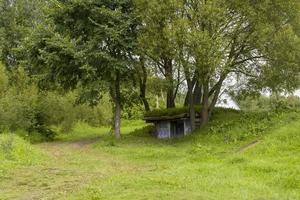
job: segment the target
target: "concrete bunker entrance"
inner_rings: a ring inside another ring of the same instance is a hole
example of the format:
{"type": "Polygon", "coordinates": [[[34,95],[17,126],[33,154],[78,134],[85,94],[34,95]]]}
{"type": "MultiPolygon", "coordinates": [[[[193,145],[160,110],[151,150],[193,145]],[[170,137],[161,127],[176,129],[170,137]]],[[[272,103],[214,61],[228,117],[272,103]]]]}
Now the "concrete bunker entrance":
{"type": "Polygon", "coordinates": [[[171,137],[183,136],[184,134],[184,120],[178,120],[174,121],[171,121],[171,137]]]}

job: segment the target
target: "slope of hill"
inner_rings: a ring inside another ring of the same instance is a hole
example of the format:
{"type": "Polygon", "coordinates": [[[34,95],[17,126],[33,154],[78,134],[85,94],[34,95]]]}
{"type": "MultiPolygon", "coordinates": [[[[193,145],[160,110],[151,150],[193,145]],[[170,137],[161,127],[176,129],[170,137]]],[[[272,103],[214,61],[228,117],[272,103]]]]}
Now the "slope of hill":
{"type": "MultiPolygon", "coordinates": [[[[205,129],[199,130],[194,134],[184,138],[177,138],[170,140],[157,140],[148,133],[153,129],[141,122],[127,123],[123,128],[123,138],[117,142],[108,134],[109,128],[93,128],[83,125],[78,126],[72,134],[59,136],[59,141],[34,145],[34,149],[45,152],[50,159],[44,161],[40,164],[33,164],[29,165],[15,162],[15,167],[7,171],[4,176],[0,178],[0,192],[3,199],[130,199],[237,199],[276,199],[300,199],[300,116],[299,112],[263,113],[245,113],[220,111],[214,114],[214,119],[205,129]]],[[[28,151],[27,157],[32,152],[28,151]]]]}
{"type": "Polygon", "coordinates": [[[108,154],[117,160],[121,159],[134,166],[130,168],[126,165],[116,164],[115,169],[117,173],[104,180],[95,182],[77,194],[82,198],[88,198],[100,196],[105,199],[231,199],[299,199],[300,165],[300,116],[298,112],[259,113],[244,113],[232,112],[230,110],[217,112],[208,127],[195,133],[189,137],[163,141],[159,141],[146,133],[152,128],[145,128],[124,136],[122,140],[117,142],[107,139],[101,139],[94,148],[108,154]]]}

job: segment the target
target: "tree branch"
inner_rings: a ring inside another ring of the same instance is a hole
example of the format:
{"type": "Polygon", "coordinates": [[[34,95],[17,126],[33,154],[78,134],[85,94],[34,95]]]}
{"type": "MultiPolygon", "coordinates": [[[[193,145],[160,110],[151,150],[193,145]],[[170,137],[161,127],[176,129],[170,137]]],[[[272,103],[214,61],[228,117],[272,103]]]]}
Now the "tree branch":
{"type": "Polygon", "coordinates": [[[218,88],[222,86],[223,81],[225,80],[228,73],[229,72],[224,72],[221,76],[219,80],[212,88],[209,92],[209,98],[212,94],[213,96],[213,94],[218,88]]]}
{"type": "Polygon", "coordinates": [[[232,70],[229,72],[236,73],[240,73],[245,75],[249,77],[257,78],[259,77],[255,75],[248,72],[247,72],[237,69],[233,70],[232,70]]]}
{"type": "Polygon", "coordinates": [[[257,59],[264,58],[264,56],[252,56],[254,57],[250,57],[239,61],[232,64],[232,66],[234,66],[242,64],[245,62],[257,59]]]}

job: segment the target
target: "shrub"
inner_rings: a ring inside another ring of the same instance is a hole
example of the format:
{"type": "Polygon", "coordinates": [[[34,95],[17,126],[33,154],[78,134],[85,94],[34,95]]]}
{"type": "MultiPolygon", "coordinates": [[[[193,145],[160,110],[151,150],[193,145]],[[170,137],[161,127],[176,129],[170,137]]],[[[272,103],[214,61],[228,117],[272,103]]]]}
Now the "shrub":
{"type": "Polygon", "coordinates": [[[27,142],[25,140],[18,136],[14,134],[8,133],[4,133],[6,134],[0,134],[0,160],[3,161],[11,161],[18,162],[24,164],[31,164],[39,160],[41,154],[35,149],[27,142]]]}
{"type": "Polygon", "coordinates": [[[5,129],[14,131],[18,129],[22,129],[29,130],[36,123],[36,119],[35,119],[37,111],[36,108],[38,97],[36,88],[31,86],[21,90],[15,87],[9,88],[6,92],[0,99],[0,111],[1,109],[0,118],[0,127],[3,131],[5,129]]]}
{"type": "Polygon", "coordinates": [[[124,109],[123,107],[122,118],[129,120],[135,120],[142,119],[144,111],[144,109],[143,105],[139,104],[136,104],[132,106],[126,106],[124,109]]]}
{"type": "Polygon", "coordinates": [[[278,110],[295,109],[299,109],[300,107],[300,98],[296,96],[286,96],[288,97],[282,96],[274,96],[266,97],[268,96],[261,96],[256,98],[252,97],[247,97],[241,100],[239,100],[239,104],[242,109],[242,110],[249,111],[267,111],[278,110]]]}
{"type": "Polygon", "coordinates": [[[0,64],[0,133],[6,130],[14,132],[18,130],[24,130],[28,132],[27,136],[32,137],[36,140],[36,134],[39,133],[42,140],[53,140],[55,134],[52,128],[57,126],[61,132],[69,132],[76,123],[80,121],[96,126],[101,125],[108,124],[111,119],[111,108],[109,103],[108,94],[103,99],[102,104],[91,108],[88,104],[75,105],[77,96],[76,91],[65,94],[61,94],[57,92],[49,91],[40,91],[32,79],[26,76],[25,72],[20,67],[18,70],[7,73],[4,67],[0,64]]]}
{"type": "Polygon", "coordinates": [[[4,94],[8,87],[8,77],[5,70],[4,66],[0,63],[0,96],[2,96],[4,94]]]}

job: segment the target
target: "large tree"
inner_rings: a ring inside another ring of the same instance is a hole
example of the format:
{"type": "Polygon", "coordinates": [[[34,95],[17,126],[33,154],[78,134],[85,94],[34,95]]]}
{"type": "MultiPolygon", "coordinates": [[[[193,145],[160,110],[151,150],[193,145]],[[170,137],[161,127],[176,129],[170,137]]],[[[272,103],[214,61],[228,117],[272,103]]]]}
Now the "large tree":
{"type": "MultiPolygon", "coordinates": [[[[224,81],[230,76],[240,76],[247,83],[248,89],[260,89],[268,87],[274,90],[286,89],[291,90],[296,86],[296,79],[299,72],[299,14],[300,2],[296,0],[285,1],[281,0],[244,1],[238,0],[225,1],[221,0],[183,0],[163,2],[159,0],[153,0],[149,3],[139,0],[149,7],[150,16],[144,24],[153,26],[151,36],[150,44],[144,43],[156,52],[164,52],[167,48],[177,64],[183,68],[188,86],[188,98],[192,117],[194,113],[193,104],[194,99],[192,94],[201,87],[202,125],[207,123],[219,97],[224,81]],[[154,9],[151,5],[163,6],[164,10],[154,9]],[[164,33],[163,37],[155,36],[159,33],[164,33]],[[162,23],[163,31],[158,30],[162,23]]],[[[149,38],[147,31],[144,37],[149,38]]],[[[194,123],[192,120],[192,128],[194,123]]]]}
{"type": "Polygon", "coordinates": [[[43,17],[41,10],[46,3],[40,0],[0,0],[0,60],[5,64],[8,69],[16,68],[24,57],[21,50],[23,44],[25,40],[30,34],[37,24],[42,21],[43,17]]]}
{"type": "Polygon", "coordinates": [[[29,44],[29,51],[30,63],[34,66],[31,73],[36,73],[42,76],[42,80],[57,82],[66,89],[71,89],[79,86],[84,88],[88,91],[94,92],[93,97],[99,94],[99,88],[102,89],[104,84],[107,87],[114,106],[114,114],[113,127],[116,138],[120,137],[121,110],[122,104],[122,84],[131,78],[134,72],[133,68],[132,53],[135,45],[136,31],[136,19],[133,14],[133,5],[131,0],[117,1],[96,0],[86,1],[78,1],[68,0],[66,1],[55,1],[48,13],[48,25],[42,24],[41,27],[32,37],[33,42],[29,44]]]}
{"type": "Polygon", "coordinates": [[[140,26],[139,43],[140,48],[140,52],[149,60],[154,64],[152,65],[158,68],[160,75],[164,77],[167,84],[166,107],[169,108],[175,107],[175,100],[178,90],[179,85],[176,81],[176,71],[180,70],[176,66],[174,54],[176,49],[173,42],[168,34],[170,26],[176,17],[176,12],[177,4],[175,0],[157,1],[153,1],[137,0],[136,3],[137,7],[137,11],[142,20],[142,26],[140,26]]]}
{"type": "Polygon", "coordinates": [[[237,76],[247,84],[243,86],[249,90],[259,90],[266,87],[278,91],[295,89],[297,82],[297,76],[299,72],[299,29],[299,11],[300,3],[296,0],[273,0],[251,1],[231,0],[227,1],[217,0],[149,0],[135,0],[135,4],[130,0],[117,1],[93,0],[88,1],[80,0],[65,0],[49,4],[47,23],[40,24],[40,29],[31,36],[26,49],[30,62],[34,67],[30,68],[32,74],[38,73],[42,80],[54,81],[67,89],[74,88],[78,86],[85,88],[92,97],[99,95],[99,89],[106,88],[109,92],[114,105],[114,130],[116,137],[120,137],[120,116],[122,104],[122,89],[128,81],[137,77],[140,87],[140,96],[147,111],[149,107],[146,96],[147,73],[155,67],[159,79],[164,78],[167,84],[167,107],[174,107],[176,96],[183,74],[187,83],[187,102],[190,106],[190,111],[192,127],[195,128],[195,113],[194,104],[202,104],[202,126],[207,123],[219,97],[222,88],[228,77],[237,76]]]}

